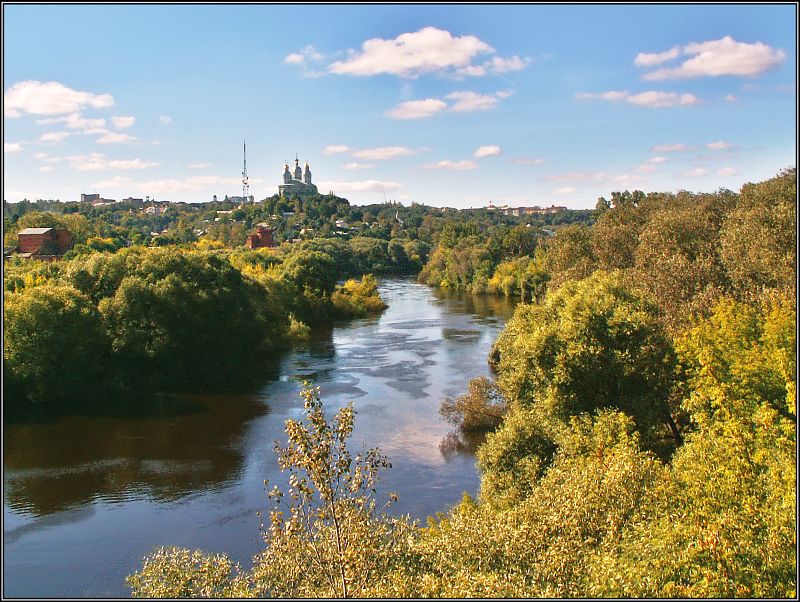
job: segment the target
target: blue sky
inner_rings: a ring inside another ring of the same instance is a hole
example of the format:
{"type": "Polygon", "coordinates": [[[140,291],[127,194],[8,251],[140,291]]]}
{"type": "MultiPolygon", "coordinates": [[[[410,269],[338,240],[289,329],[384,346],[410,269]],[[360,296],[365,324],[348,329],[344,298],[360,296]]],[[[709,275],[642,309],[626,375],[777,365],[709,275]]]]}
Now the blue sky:
{"type": "Polygon", "coordinates": [[[83,191],[117,199],[131,196],[190,202],[241,194],[242,140],[247,138],[250,191],[259,199],[276,193],[285,160],[309,160],[315,184],[359,204],[392,200],[463,208],[499,204],[593,208],[599,196],[624,189],[651,191],[738,189],[744,182],[764,180],[796,162],[796,7],[792,5],[549,5],[416,5],[398,6],[156,5],[56,6],[4,5],[4,199],[45,198],[77,201],[83,191]]]}

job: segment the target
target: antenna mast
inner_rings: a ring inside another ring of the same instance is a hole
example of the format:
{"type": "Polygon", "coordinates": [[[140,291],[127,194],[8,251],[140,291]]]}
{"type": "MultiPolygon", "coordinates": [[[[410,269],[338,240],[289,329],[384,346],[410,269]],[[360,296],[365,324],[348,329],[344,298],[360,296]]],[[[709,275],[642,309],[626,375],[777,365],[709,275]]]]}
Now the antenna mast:
{"type": "Polygon", "coordinates": [[[249,194],[249,185],[247,173],[246,160],[246,139],[243,146],[243,157],[244,161],[243,163],[242,182],[243,188],[242,201],[242,205],[248,202],[249,194]]]}

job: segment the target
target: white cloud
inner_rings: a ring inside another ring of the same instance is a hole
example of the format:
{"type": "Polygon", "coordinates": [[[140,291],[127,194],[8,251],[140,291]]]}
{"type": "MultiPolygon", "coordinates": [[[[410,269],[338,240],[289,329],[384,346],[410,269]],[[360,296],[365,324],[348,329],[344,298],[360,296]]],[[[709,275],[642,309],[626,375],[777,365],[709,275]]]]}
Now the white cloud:
{"type": "Polygon", "coordinates": [[[38,139],[39,142],[48,144],[51,143],[57,143],[62,141],[71,135],[69,132],[49,132],[41,135],[38,139]]]}
{"type": "Polygon", "coordinates": [[[680,53],[680,48],[676,46],[669,50],[661,53],[654,53],[650,54],[646,53],[640,53],[635,57],[634,62],[635,65],[641,67],[650,67],[673,59],[678,57],[680,53]]]}
{"type": "Polygon", "coordinates": [[[554,194],[562,195],[571,194],[577,192],[577,189],[573,187],[563,187],[553,191],[554,194]]]}
{"type": "Polygon", "coordinates": [[[655,164],[659,164],[667,161],[667,158],[662,156],[656,156],[647,160],[648,163],[655,164]]]}
{"type": "Polygon", "coordinates": [[[154,180],[137,183],[137,190],[144,192],[150,192],[152,196],[157,195],[161,196],[165,193],[176,192],[194,191],[199,190],[199,187],[180,180],[170,179],[165,179],[161,180],[154,180]]]}
{"type": "Polygon", "coordinates": [[[486,75],[487,71],[486,67],[479,65],[468,65],[468,66],[457,70],[456,74],[461,75],[474,77],[478,77],[486,75]]]}
{"type": "Polygon", "coordinates": [[[390,147],[381,147],[368,149],[364,149],[353,151],[353,157],[368,160],[386,160],[402,156],[407,156],[416,154],[416,151],[407,147],[395,146],[390,147]]]}
{"type": "Polygon", "coordinates": [[[484,146],[481,146],[476,149],[473,156],[477,158],[480,158],[492,156],[498,156],[502,155],[502,151],[501,147],[494,145],[488,145],[484,146]]]}
{"type": "Polygon", "coordinates": [[[38,125],[46,125],[60,123],[64,123],[68,128],[85,130],[83,133],[93,133],[97,130],[105,131],[106,120],[102,118],[88,119],[82,117],[80,113],[72,113],[63,117],[39,119],[34,122],[38,125]]]}
{"type": "Polygon", "coordinates": [[[109,132],[98,138],[96,142],[99,144],[104,144],[127,143],[136,140],[136,138],[127,134],[118,133],[114,132],[109,132]]]}
{"type": "Polygon", "coordinates": [[[323,154],[334,154],[345,153],[349,152],[353,150],[352,148],[346,145],[327,145],[323,150],[323,154]]]}
{"type": "Polygon", "coordinates": [[[37,152],[32,155],[33,158],[39,160],[44,160],[48,158],[47,154],[43,152],[37,152]]]}
{"type": "Polygon", "coordinates": [[[570,183],[597,182],[601,182],[607,180],[609,176],[605,172],[571,172],[553,175],[545,177],[545,180],[552,181],[570,183]]]}
{"type": "Polygon", "coordinates": [[[478,164],[473,161],[467,160],[463,160],[455,162],[448,160],[444,160],[433,163],[425,164],[423,167],[427,169],[445,169],[458,171],[471,170],[478,168],[478,164]]]}
{"type": "Polygon", "coordinates": [[[347,164],[343,166],[344,169],[349,170],[359,170],[373,168],[374,166],[373,164],[369,164],[354,162],[347,164]]]}
{"type": "Polygon", "coordinates": [[[688,146],[680,143],[678,144],[657,145],[649,149],[653,152],[688,152],[694,150],[693,147],[688,146]]]}
{"type": "Polygon", "coordinates": [[[43,166],[37,169],[37,171],[42,173],[46,173],[54,171],[55,168],[51,166],[43,166]]]}
{"type": "Polygon", "coordinates": [[[76,112],[86,107],[99,108],[114,106],[113,96],[106,94],[97,95],[87,92],[77,91],[67,87],[58,82],[23,81],[15,84],[4,93],[4,113],[6,117],[19,117],[24,113],[43,115],[53,115],[76,112]]]}
{"type": "Polygon", "coordinates": [[[696,168],[682,173],[680,177],[701,177],[707,174],[707,170],[703,168],[696,168]]]}
{"type": "Polygon", "coordinates": [[[629,91],[609,91],[604,93],[576,93],[575,98],[581,100],[587,100],[596,99],[610,101],[624,101],[629,95],[629,91]]]}
{"type": "Polygon", "coordinates": [[[313,45],[307,45],[298,52],[289,54],[285,57],[284,62],[288,64],[302,64],[308,61],[318,61],[324,59],[323,55],[316,51],[313,45]]]}
{"type": "Polygon", "coordinates": [[[540,158],[519,157],[512,160],[512,162],[519,164],[528,165],[540,165],[544,163],[544,160],[540,158]]]}
{"type": "Polygon", "coordinates": [[[484,64],[491,72],[500,74],[524,69],[529,61],[529,59],[523,59],[516,55],[507,59],[499,57],[493,57],[484,64]]]}
{"type": "Polygon", "coordinates": [[[712,76],[734,75],[739,76],[753,76],[758,75],[776,67],[786,59],[784,50],[776,50],[763,43],[740,43],[728,35],[718,40],[689,44],[683,47],[684,54],[695,55],[677,67],[661,69],[643,75],[644,80],[654,81],[712,76]]]}
{"type": "Polygon", "coordinates": [[[451,111],[460,112],[470,112],[480,110],[488,110],[494,108],[498,103],[501,98],[507,98],[508,96],[506,92],[491,94],[481,94],[469,91],[456,91],[447,95],[446,98],[457,102],[449,107],[451,111]]]}
{"type": "Polygon", "coordinates": [[[627,97],[627,102],[637,105],[655,108],[661,108],[677,106],[687,106],[697,104],[698,100],[694,95],[686,93],[680,94],[671,92],[649,91],[627,97]]]}
{"type": "MultiPolygon", "coordinates": [[[[625,173],[612,177],[611,181],[621,186],[632,186],[640,183],[646,180],[645,178],[639,175],[633,174],[629,174],[625,173]]],[[[649,165],[644,167],[650,167],[649,165]]]]}
{"type": "Polygon", "coordinates": [[[651,108],[663,108],[679,106],[688,106],[697,104],[698,100],[694,95],[687,93],[678,94],[673,92],[653,91],[648,91],[636,94],[631,94],[627,91],[610,91],[603,93],[576,93],[575,98],[581,100],[595,99],[613,102],[625,102],[639,106],[651,108]]]}
{"type": "Polygon", "coordinates": [[[108,167],[113,169],[132,170],[139,170],[160,165],[156,162],[148,161],[143,161],[139,159],[132,159],[130,160],[112,160],[108,162],[108,167]]]}
{"type": "Polygon", "coordinates": [[[732,148],[732,144],[725,141],[718,141],[706,144],[706,148],[710,150],[728,150],[732,148]]]}
{"type": "Polygon", "coordinates": [[[384,114],[394,119],[407,120],[425,118],[430,117],[443,110],[447,107],[447,103],[439,99],[429,98],[428,99],[403,102],[399,104],[393,109],[384,114]]]}
{"type": "Polygon", "coordinates": [[[717,175],[724,177],[726,177],[734,175],[737,173],[735,169],[731,167],[724,167],[726,168],[722,168],[717,171],[717,175]]]}
{"type": "Polygon", "coordinates": [[[126,187],[130,186],[133,182],[131,178],[124,176],[114,176],[112,178],[100,181],[94,184],[94,189],[111,188],[117,188],[126,187]]]}
{"type": "Polygon", "coordinates": [[[115,160],[108,160],[103,153],[93,153],[89,155],[74,155],[66,157],[69,162],[71,167],[80,171],[96,171],[108,169],[131,170],[140,170],[157,166],[158,162],[144,161],[139,159],[115,160]]]}
{"type": "Polygon", "coordinates": [[[4,143],[4,154],[13,154],[18,153],[24,150],[24,148],[21,143],[15,142],[17,143],[4,143]]]}
{"type": "Polygon", "coordinates": [[[193,163],[189,165],[190,170],[191,169],[203,169],[207,168],[211,166],[211,163],[193,163]]]}
{"type": "Polygon", "coordinates": [[[403,77],[415,77],[421,74],[435,72],[446,72],[451,69],[463,69],[469,66],[475,56],[495,52],[492,47],[475,36],[469,35],[454,37],[450,32],[432,27],[426,27],[416,32],[402,34],[393,39],[372,38],[365,41],[360,52],[350,50],[348,59],[335,62],[327,67],[331,73],[359,76],[368,76],[382,74],[391,74],[403,77]]]}
{"type": "Polygon", "coordinates": [[[159,122],[164,125],[168,125],[172,124],[173,121],[171,117],[162,115],[160,116],[159,117],[159,122]]]}
{"type": "Polygon", "coordinates": [[[648,163],[640,165],[637,169],[637,171],[641,173],[653,173],[657,171],[657,167],[655,165],[648,163]]]}
{"type": "Polygon", "coordinates": [[[135,117],[131,116],[115,116],[111,118],[112,122],[117,129],[126,129],[133,126],[135,122],[135,117]]]}
{"type": "Polygon", "coordinates": [[[725,96],[724,99],[726,102],[735,102],[738,100],[736,96],[732,94],[729,94],[725,96]]]}
{"type": "Polygon", "coordinates": [[[331,190],[337,193],[344,192],[386,192],[400,189],[401,185],[395,182],[387,182],[375,180],[367,180],[363,181],[356,181],[342,182],[336,181],[319,183],[318,186],[321,190],[331,190]]]}

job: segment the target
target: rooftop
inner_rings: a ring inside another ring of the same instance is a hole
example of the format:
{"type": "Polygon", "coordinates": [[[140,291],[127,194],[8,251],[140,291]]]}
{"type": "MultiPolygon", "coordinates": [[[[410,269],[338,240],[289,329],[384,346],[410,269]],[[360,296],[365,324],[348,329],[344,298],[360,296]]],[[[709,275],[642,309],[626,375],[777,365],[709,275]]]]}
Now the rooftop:
{"type": "Polygon", "coordinates": [[[26,228],[18,232],[19,235],[42,234],[46,233],[53,228],[26,228]]]}

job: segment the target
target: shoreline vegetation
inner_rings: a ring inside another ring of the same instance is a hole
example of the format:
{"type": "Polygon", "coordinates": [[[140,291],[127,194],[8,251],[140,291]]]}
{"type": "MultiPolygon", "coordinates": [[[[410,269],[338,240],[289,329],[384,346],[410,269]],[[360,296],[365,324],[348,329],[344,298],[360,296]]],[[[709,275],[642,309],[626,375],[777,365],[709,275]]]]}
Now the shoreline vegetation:
{"type": "Polygon", "coordinates": [[[441,413],[464,432],[489,431],[477,454],[480,492],[420,525],[392,515],[375,494],[380,471],[391,467],[379,450],[347,451],[356,411],[350,405],[328,421],[317,389],[304,388],[305,419],[286,423],[288,447],[275,444],[281,466],[289,472],[289,489],[270,492],[275,508],[264,520],[265,548],[248,571],[235,566],[226,555],[166,547],[148,557],[127,582],[137,597],[796,597],[796,171],[791,168],[766,181],[708,194],[622,192],[599,200],[590,220],[559,224],[552,232],[488,212],[438,212],[415,206],[385,222],[387,238],[315,239],[267,252],[172,247],[83,253],[58,264],[11,263],[6,266],[4,363],[9,385],[32,401],[51,399],[55,389],[77,393],[94,384],[132,386],[125,372],[189,378],[179,360],[191,353],[214,381],[243,367],[216,357],[243,348],[268,352],[322,319],[381,310],[373,276],[336,285],[346,275],[417,271],[420,282],[443,287],[520,296],[521,302],[489,353],[496,380],[473,381],[464,396],[444,401],[441,413]],[[114,371],[98,369],[97,357],[113,359],[114,371]]]}

